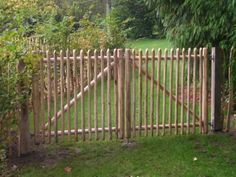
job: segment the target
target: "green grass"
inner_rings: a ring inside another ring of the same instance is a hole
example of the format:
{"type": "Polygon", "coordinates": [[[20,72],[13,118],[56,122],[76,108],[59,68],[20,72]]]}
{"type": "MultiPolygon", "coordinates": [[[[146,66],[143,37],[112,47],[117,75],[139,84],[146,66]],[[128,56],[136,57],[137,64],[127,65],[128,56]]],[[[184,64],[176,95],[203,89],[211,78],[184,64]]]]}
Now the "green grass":
{"type": "Polygon", "coordinates": [[[163,50],[166,48],[171,48],[171,44],[168,40],[164,39],[159,40],[155,39],[140,39],[136,40],[132,40],[127,42],[126,46],[132,48],[138,49],[142,49],[144,52],[147,48],[148,49],[150,50],[154,48],[155,49],[161,48],[163,50]]]}
{"type": "MultiPolygon", "coordinates": [[[[236,176],[236,155],[235,151],[236,147],[236,139],[227,135],[210,135],[206,136],[202,135],[193,135],[189,136],[146,137],[138,139],[136,144],[132,147],[123,147],[120,141],[102,142],[88,142],[84,143],[56,145],[48,147],[45,150],[47,158],[40,161],[29,161],[20,168],[19,176],[24,177],[55,177],[73,176],[80,177],[92,177],[96,176],[100,177],[108,177],[112,176],[117,177],[128,176],[153,177],[151,176],[162,177],[221,177],[228,176],[232,177],[236,176]],[[63,170],[66,166],[72,168],[71,173],[67,173],[63,170]]],[[[41,152],[41,156],[46,155],[41,152]]]]}

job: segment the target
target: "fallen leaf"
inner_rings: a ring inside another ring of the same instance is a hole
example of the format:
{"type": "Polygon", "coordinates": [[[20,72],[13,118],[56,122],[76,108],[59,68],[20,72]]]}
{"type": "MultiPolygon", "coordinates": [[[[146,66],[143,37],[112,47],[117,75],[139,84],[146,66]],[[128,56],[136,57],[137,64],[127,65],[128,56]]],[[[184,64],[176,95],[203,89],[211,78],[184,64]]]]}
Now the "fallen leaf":
{"type": "Polygon", "coordinates": [[[72,169],[71,167],[65,167],[64,170],[66,173],[71,173],[72,169]]]}

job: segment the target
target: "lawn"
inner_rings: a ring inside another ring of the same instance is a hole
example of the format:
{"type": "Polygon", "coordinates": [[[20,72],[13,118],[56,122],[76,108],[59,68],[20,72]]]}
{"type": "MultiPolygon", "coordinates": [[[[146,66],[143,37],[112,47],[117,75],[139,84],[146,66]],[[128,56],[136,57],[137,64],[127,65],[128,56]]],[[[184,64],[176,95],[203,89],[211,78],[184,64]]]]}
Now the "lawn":
{"type": "Polygon", "coordinates": [[[74,144],[64,144],[54,145],[49,147],[45,146],[43,151],[36,150],[35,153],[18,161],[17,165],[21,169],[13,175],[25,177],[62,177],[66,176],[87,177],[91,176],[106,177],[115,176],[119,177],[126,176],[138,176],[142,177],[146,176],[167,177],[213,177],[236,176],[236,137],[226,135],[202,135],[180,136],[152,137],[139,138],[135,143],[125,147],[120,141],[102,142],[90,142],[74,144]],[[24,162],[22,167],[22,162],[24,162]]]}
{"type": "Polygon", "coordinates": [[[131,40],[127,42],[126,46],[132,48],[138,49],[142,49],[144,52],[147,48],[148,49],[150,50],[154,48],[155,49],[161,48],[163,50],[166,48],[170,49],[171,48],[171,44],[168,40],[164,39],[156,40],[158,39],[144,39],[146,38],[143,39],[131,40]]]}

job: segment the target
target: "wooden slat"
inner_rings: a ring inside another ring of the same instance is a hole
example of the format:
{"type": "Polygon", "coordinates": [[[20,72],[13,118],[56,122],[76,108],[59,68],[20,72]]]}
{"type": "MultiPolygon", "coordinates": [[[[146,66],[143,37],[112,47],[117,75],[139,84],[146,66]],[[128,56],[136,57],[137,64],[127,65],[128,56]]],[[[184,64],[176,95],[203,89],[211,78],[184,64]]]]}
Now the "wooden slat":
{"type": "Polygon", "coordinates": [[[202,70],[202,65],[203,61],[202,63],[203,58],[202,53],[203,52],[201,47],[199,50],[199,56],[200,54],[199,61],[199,132],[202,133],[202,74],[203,68],[202,70]]]}
{"type": "Polygon", "coordinates": [[[161,80],[160,81],[161,77],[161,49],[158,49],[158,61],[157,76],[157,107],[156,122],[156,135],[159,135],[159,120],[161,115],[160,112],[160,86],[161,82],[160,84],[161,80]]]}
{"type": "Polygon", "coordinates": [[[125,72],[126,92],[125,96],[126,96],[125,100],[126,100],[125,102],[126,106],[125,104],[125,108],[126,116],[125,114],[126,120],[126,139],[129,143],[129,139],[131,138],[131,87],[130,89],[131,85],[130,72],[130,49],[126,49],[125,54],[125,72]]]}
{"type": "MultiPolygon", "coordinates": [[[[73,58],[74,56],[73,65],[73,74],[75,79],[74,90],[73,88],[74,92],[74,97],[76,97],[78,92],[78,81],[77,76],[78,78],[77,70],[77,66],[76,68],[77,64],[76,55],[76,50],[73,50],[73,58]]],[[[74,124],[75,130],[78,130],[78,102],[79,101],[75,100],[74,109],[74,124]]],[[[78,131],[75,131],[75,141],[78,141],[78,131]]]]}
{"type": "Polygon", "coordinates": [[[146,72],[145,79],[145,95],[144,106],[145,112],[144,110],[145,114],[145,128],[146,126],[145,131],[145,136],[149,135],[148,134],[148,127],[147,129],[148,125],[148,74],[147,76],[148,72],[148,49],[146,49],[145,56],[146,56],[145,59],[145,68],[146,72]]]}
{"type": "Polygon", "coordinates": [[[60,88],[61,96],[60,94],[61,102],[60,107],[61,111],[62,127],[62,140],[64,140],[64,135],[65,125],[64,110],[64,86],[65,88],[64,83],[64,59],[63,52],[61,49],[60,54],[60,88]]]}
{"type": "MultiPolygon", "coordinates": [[[[184,76],[185,68],[185,49],[182,49],[182,57],[183,55],[182,62],[182,70],[181,85],[181,103],[182,101],[181,110],[181,134],[185,133],[184,132],[184,107],[185,103],[184,90],[184,85],[185,87],[184,83],[185,83],[184,81],[185,77],[184,79],[185,75],[184,76]]],[[[194,115],[193,117],[195,117],[194,115]]]]}
{"type": "Polygon", "coordinates": [[[102,49],[100,53],[101,57],[101,100],[102,112],[101,111],[102,120],[101,118],[102,123],[101,121],[102,127],[102,138],[104,141],[105,137],[105,133],[104,129],[105,125],[105,100],[104,91],[105,93],[104,88],[104,52],[102,49]]]}
{"type": "Polygon", "coordinates": [[[58,95],[57,77],[57,57],[56,52],[55,50],[53,54],[54,56],[54,109],[55,125],[55,140],[57,144],[58,141],[58,122],[57,113],[58,95]]]}
{"type": "Polygon", "coordinates": [[[91,88],[90,84],[91,80],[91,52],[92,51],[88,50],[87,55],[88,59],[87,60],[87,77],[88,93],[88,123],[89,135],[89,139],[90,141],[92,137],[91,130],[91,88]]]}
{"type": "Polygon", "coordinates": [[[98,54],[96,49],[94,52],[95,59],[94,62],[94,117],[95,133],[95,139],[98,140],[98,111],[97,106],[98,108],[97,101],[97,68],[98,54]]]}
{"type": "Polygon", "coordinates": [[[207,133],[208,131],[208,53],[207,48],[204,48],[203,51],[203,58],[204,56],[203,61],[203,86],[202,90],[203,88],[202,103],[202,116],[204,123],[204,133],[207,133]]]}
{"type": "MultiPolygon", "coordinates": [[[[34,73],[36,74],[33,74],[32,85],[32,100],[33,112],[34,128],[34,134],[35,134],[34,138],[34,142],[35,144],[39,144],[39,134],[40,118],[40,104],[39,99],[40,101],[39,82],[39,77],[38,73],[34,73]]],[[[39,69],[39,65],[37,63],[36,67],[37,71],[39,69]]]]}
{"type": "MultiPolygon", "coordinates": [[[[152,49],[152,71],[151,86],[151,107],[150,105],[151,109],[150,111],[151,113],[151,117],[150,115],[151,119],[151,134],[153,137],[153,133],[154,119],[154,85],[155,69],[155,59],[154,61],[155,55],[155,51],[156,50],[152,49]]],[[[135,90],[132,91],[135,92],[135,90]]]]}
{"type": "MultiPolygon", "coordinates": [[[[232,110],[233,94],[234,96],[233,90],[234,92],[233,88],[232,73],[232,67],[230,64],[228,67],[228,76],[229,92],[229,101],[227,106],[227,110],[226,125],[226,132],[230,131],[231,119],[232,110]]],[[[233,58],[233,56],[234,48],[232,47],[230,52],[229,63],[231,63],[233,58]]]]}
{"type": "MultiPolygon", "coordinates": [[[[71,96],[70,91],[71,91],[70,84],[71,73],[70,70],[70,62],[69,57],[70,53],[69,55],[69,50],[67,50],[66,53],[66,67],[67,65],[66,71],[67,75],[66,78],[67,76],[66,80],[67,84],[66,82],[67,86],[67,104],[70,104],[70,94],[71,96]]],[[[71,132],[70,134],[71,126],[71,115],[70,106],[67,111],[68,125],[68,131],[69,131],[68,136],[69,140],[71,137],[71,132]]]]}
{"type": "MultiPolygon", "coordinates": [[[[194,48],[194,56],[193,71],[193,114],[195,115],[196,113],[196,70],[197,54],[197,50],[198,49],[194,48]]],[[[193,118],[192,123],[193,125],[192,130],[193,128],[193,133],[195,133],[195,131],[196,125],[195,127],[196,121],[195,116],[192,117],[193,118]]]]}
{"type": "Polygon", "coordinates": [[[113,56],[114,54],[114,63],[115,61],[114,68],[114,90],[115,106],[115,120],[116,134],[116,138],[118,138],[118,123],[119,125],[118,118],[118,67],[117,69],[118,65],[118,61],[119,63],[117,56],[117,49],[114,49],[113,56]]]}
{"type": "Polygon", "coordinates": [[[139,50],[139,128],[140,126],[139,132],[139,136],[141,136],[142,119],[142,50],[139,50]]]}
{"type": "MultiPolygon", "coordinates": [[[[171,59],[170,68],[170,74],[169,78],[170,88],[170,95],[174,94],[172,93],[173,91],[172,92],[173,80],[173,64],[174,52],[173,47],[170,52],[171,59]]],[[[169,132],[171,135],[172,131],[172,125],[171,127],[172,121],[172,96],[169,96],[169,115],[168,113],[169,121],[169,132]]]]}
{"type": "MultiPolygon", "coordinates": [[[[44,94],[44,67],[42,59],[40,61],[40,104],[41,104],[40,108],[41,108],[40,112],[40,116],[42,121],[42,125],[46,124],[45,123],[45,112],[44,114],[45,109],[44,94]]],[[[44,143],[45,139],[45,130],[43,126],[42,131],[42,140],[44,143]]]]}
{"type": "Polygon", "coordinates": [[[48,136],[49,134],[48,141],[50,145],[51,141],[51,93],[52,95],[51,86],[51,63],[49,59],[50,59],[49,51],[47,51],[46,54],[48,60],[47,63],[47,72],[48,88],[48,98],[47,103],[48,101],[47,105],[48,107],[47,111],[49,112],[47,112],[48,120],[48,136]]]}
{"type": "MultiPolygon", "coordinates": [[[[166,72],[167,68],[167,61],[168,51],[169,50],[165,49],[164,56],[165,60],[164,61],[164,65],[163,78],[164,90],[166,90],[166,80],[167,70],[166,72]]],[[[165,125],[166,109],[166,96],[164,92],[163,94],[163,106],[162,121],[163,129],[162,134],[165,135],[165,128],[164,124],[165,125]]]]}
{"type": "Polygon", "coordinates": [[[190,76],[191,72],[190,74],[191,70],[191,56],[190,58],[191,54],[191,50],[189,47],[188,52],[188,68],[187,83],[187,134],[191,133],[190,132],[190,126],[189,128],[190,122],[190,78],[191,80],[190,76]]]}
{"type": "Polygon", "coordinates": [[[125,71],[125,61],[123,57],[123,52],[120,48],[118,51],[119,67],[118,65],[119,70],[118,68],[119,87],[119,130],[120,128],[119,138],[123,139],[124,137],[125,126],[124,123],[125,123],[124,120],[125,114],[124,109],[125,111],[125,104],[124,106],[125,100],[124,83],[125,75],[124,77],[125,71]]]}
{"type": "Polygon", "coordinates": [[[82,140],[85,141],[85,118],[84,103],[84,76],[83,78],[84,74],[83,76],[84,72],[84,52],[82,49],[80,52],[80,59],[81,57],[80,64],[80,79],[81,91],[80,89],[81,95],[81,120],[82,136],[82,140]]]}
{"type": "Polygon", "coordinates": [[[133,113],[132,111],[133,115],[132,113],[133,123],[132,127],[133,133],[133,137],[136,137],[136,84],[135,69],[135,59],[136,53],[135,55],[135,50],[132,50],[132,90],[133,88],[132,93],[133,93],[132,98],[132,103],[133,107],[132,105],[133,113]]]}
{"type": "Polygon", "coordinates": [[[109,134],[109,138],[111,141],[112,137],[112,133],[111,126],[112,128],[111,117],[111,64],[110,51],[108,48],[107,53],[107,66],[108,70],[107,79],[107,116],[108,122],[109,134]]]}
{"type": "Polygon", "coordinates": [[[175,134],[178,134],[178,107],[179,91],[179,62],[180,54],[179,49],[176,49],[176,58],[177,56],[176,61],[176,94],[175,109],[175,126],[176,124],[175,130],[175,134]]]}

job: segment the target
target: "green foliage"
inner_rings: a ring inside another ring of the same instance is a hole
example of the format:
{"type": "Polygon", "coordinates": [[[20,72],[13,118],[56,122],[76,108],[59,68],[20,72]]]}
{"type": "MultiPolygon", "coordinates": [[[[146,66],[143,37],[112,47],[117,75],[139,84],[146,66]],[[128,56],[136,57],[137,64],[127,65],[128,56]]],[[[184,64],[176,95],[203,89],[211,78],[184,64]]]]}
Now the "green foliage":
{"type": "Polygon", "coordinates": [[[229,48],[236,43],[236,10],[235,12],[236,5],[235,1],[216,1],[194,0],[170,0],[145,0],[147,4],[151,7],[156,7],[156,10],[163,20],[169,38],[173,41],[176,46],[181,47],[191,47],[214,46],[220,46],[224,48],[229,48]]]}
{"type": "Polygon", "coordinates": [[[138,39],[136,38],[147,37],[152,37],[154,27],[157,23],[158,22],[156,16],[155,11],[148,9],[143,0],[117,0],[116,2],[115,0],[113,11],[112,9],[111,15],[115,20],[116,23],[124,30],[127,37],[127,38],[138,39]]]}
{"type": "Polygon", "coordinates": [[[32,77],[34,70],[34,66],[35,62],[34,61],[38,59],[38,56],[28,52],[26,43],[24,42],[24,38],[20,37],[17,32],[4,33],[4,35],[0,39],[0,86],[1,84],[0,93],[0,125],[1,129],[0,134],[0,142],[2,145],[0,149],[4,147],[12,141],[16,137],[10,136],[12,132],[16,132],[18,129],[18,123],[19,121],[17,116],[19,111],[19,107],[21,103],[25,102],[29,99],[31,91],[31,83],[32,77]],[[17,66],[19,62],[24,62],[26,66],[23,71],[19,71],[17,66]],[[20,84],[22,84],[26,87],[21,88],[21,94],[19,94],[18,89],[20,84]],[[15,38],[17,40],[12,40],[15,38]]]}
{"type": "MultiPolygon", "coordinates": [[[[232,61],[228,61],[231,47],[236,45],[236,1],[220,1],[214,0],[210,1],[202,0],[145,0],[148,5],[152,8],[155,7],[157,12],[163,20],[167,33],[168,38],[171,40],[176,47],[202,47],[206,46],[211,47],[221,47],[223,50],[223,55],[225,63],[225,74],[227,77],[227,67],[231,64],[233,68],[236,68],[235,55],[233,55],[232,61]]],[[[236,85],[236,70],[232,68],[232,73],[235,87],[236,85]]]]}

